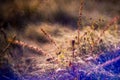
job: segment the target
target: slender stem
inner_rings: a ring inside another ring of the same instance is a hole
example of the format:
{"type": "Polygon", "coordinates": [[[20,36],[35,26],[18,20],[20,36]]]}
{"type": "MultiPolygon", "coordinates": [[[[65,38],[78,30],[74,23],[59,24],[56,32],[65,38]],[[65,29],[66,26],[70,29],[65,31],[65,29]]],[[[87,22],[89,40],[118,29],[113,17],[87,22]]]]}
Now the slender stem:
{"type": "Polygon", "coordinates": [[[79,35],[80,37],[80,27],[82,27],[82,12],[83,8],[84,0],[81,0],[80,5],[79,16],[77,24],[78,26],[78,47],[80,42],[80,40],[79,42],[80,38],[79,35]]]}

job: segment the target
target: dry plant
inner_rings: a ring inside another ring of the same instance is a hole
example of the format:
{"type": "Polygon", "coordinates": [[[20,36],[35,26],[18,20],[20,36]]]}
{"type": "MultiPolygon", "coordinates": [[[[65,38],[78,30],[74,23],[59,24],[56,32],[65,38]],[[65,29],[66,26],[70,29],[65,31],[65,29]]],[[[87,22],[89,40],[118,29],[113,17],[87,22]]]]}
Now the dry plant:
{"type": "Polygon", "coordinates": [[[84,0],[81,0],[80,5],[79,16],[77,24],[78,26],[78,37],[77,35],[78,39],[78,46],[79,44],[80,38],[79,40],[80,32],[80,28],[83,27],[82,24],[82,12],[84,4],[84,0]]]}
{"type": "Polygon", "coordinates": [[[45,30],[41,28],[42,33],[43,32],[50,42],[54,44],[57,49],[59,49],[58,45],[56,43],[53,39],[45,30]]]}
{"type": "MultiPolygon", "coordinates": [[[[56,51],[51,52],[53,53],[56,53],[57,51],[57,55],[53,55],[51,54],[52,58],[51,57],[46,59],[46,62],[50,63],[48,64],[53,64],[52,66],[56,65],[57,63],[57,68],[61,67],[60,66],[64,67],[72,65],[71,64],[71,62],[79,62],[78,57],[83,60],[88,58],[90,56],[94,58],[99,55],[102,54],[108,50],[109,46],[109,44],[107,43],[104,35],[106,35],[105,32],[108,31],[109,27],[110,27],[116,23],[119,19],[120,18],[119,16],[112,19],[102,30],[98,29],[97,31],[96,26],[94,23],[89,26],[84,28],[83,27],[82,24],[82,13],[84,4],[84,0],[81,0],[80,6],[79,17],[77,25],[78,25],[77,34],[74,32],[73,31],[74,35],[71,35],[75,37],[77,36],[77,38],[69,38],[67,42],[70,42],[70,45],[63,43],[65,44],[61,47],[53,37],[46,31],[42,28],[40,29],[41,31],[48,40],[57,48],[53,49],[56,51]],[[68,46],[64,48],[64,45],[68,46]],[[83,28],[84,29],[79,30],[82,28],[83,28]],[[55,49],[58,48],[56,50],[55,49]]],[[[15,39],[15,35],[13,38],[7,38],[6,34],[2,29],[1,31],[2,35],[3,33],[4,39],[7,43],[7,45],[0,53],[0,57],[3,57],[8,49],[12,44],[20,46],[24,48],[27,48],[34,51],[40,55],[42,55],[42,57],[47,56],[50,54],[46,52],[41,48],[38,48],[38,47],[31,45],[33,44],[28,44],[20,40],[15,39]]],[[[32,63],[25,67],[24,74],[27,73],[28,69],[33,63],[32,63]]],[[[109,62],[108,62],[101,65],[103,67],[111,63],[109,62]]],[[[120,57],[119,57],[114,60],[110,61],[113,62],[119,59],[120,59],[120,57]]],[[[115,26],[116,30],[118,29],[115,26]]],[[[108,37],[110,35],[109,33],[108,37]]],[[[64,40],[63,42],[65,42],[64,40]]],[[[118,40],[117,42],[119,42],[118,40]]],[[[51,47],[50,49],[52,49],[51,47]]],[[[114,47],[114,44],[113,45],[114,47]]]]}
{"type": "Polygon", "coordinates": [[[8,39],[8,43],[9,41],[10,43],[18,45],[29,49],[34,51],[40,55],[45,55],[46,54],[45,51],[44,51],[41,49],[31,45],[27,44],[22,41],[17,40],[13,41],[10,39],[8,39]]]}

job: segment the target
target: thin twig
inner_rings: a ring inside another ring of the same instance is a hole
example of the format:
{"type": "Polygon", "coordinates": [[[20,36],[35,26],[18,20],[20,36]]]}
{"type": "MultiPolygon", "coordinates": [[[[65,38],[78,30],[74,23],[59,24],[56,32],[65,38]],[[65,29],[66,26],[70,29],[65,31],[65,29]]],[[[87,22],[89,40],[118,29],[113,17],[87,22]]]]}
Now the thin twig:
{"type": "Polygon", "coordinates": [[[78,45],[79,47],[79,43],[80,41],[79,42],[80,31],[80,27],[82,27],[82,12],[83,8],[84,0],[81,0],[80,4],[80,8],[78,21],[77,23],[78,27],[78,45]]]}
{"type": "Polygon", "coordinates": [[[14,80],[12,79],[11,79],[8,77],[4,75],[1,76],[8,80],[14,80]]]}
{"type": "Polygon", "coordinates": [[[52,42],[58,50],[60,49],[57,44],[51,36],[51,35],[48,34],[45,30],[41,28],[42,33],[43,32],[50,42],[52,42]]]}
{"type": "Polygon", "coordinates": [[[5,47],[3,51],[0,52],[0,56],[6,55],[4,53],[8,50],[14,40],[15,40],[16,36],[14,36],[11,42],[10,41],[6,47],[5,47]]]}
{"type": "Polygon", "coordinates": [[[104,28],[102,32],[98,38],[95,42],[99,43],[97,42],[99,42],[101,36],[103,36],[103,35],[108,28],[113,25],[116,21],[120,19],[120,17],[118,16],[116,17],[114,17],[104,28]]]}
{"type": "Polygon", "coordinates": [[[3,28],[1,28],[0,31],[3,35],[6,42],[7,44],[7,36],[3,28]]]}

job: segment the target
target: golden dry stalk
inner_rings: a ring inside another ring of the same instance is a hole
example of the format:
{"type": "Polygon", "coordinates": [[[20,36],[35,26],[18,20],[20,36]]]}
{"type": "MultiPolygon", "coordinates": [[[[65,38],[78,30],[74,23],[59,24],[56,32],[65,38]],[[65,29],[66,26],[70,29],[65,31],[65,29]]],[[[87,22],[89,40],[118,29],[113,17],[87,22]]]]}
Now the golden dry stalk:
{"type": "Polygon", "coordinates": [[[37,53],[39,53],[39,55],[45,55],[47,53],[44,51],[40,48],[36,47],[32,45],[26,44],[25,42],[16,40],[12,41],[11,39],[8,39],[8,43],[9,42],[13,44],[21,46],[27,48],[36,52],[37,53]]]}

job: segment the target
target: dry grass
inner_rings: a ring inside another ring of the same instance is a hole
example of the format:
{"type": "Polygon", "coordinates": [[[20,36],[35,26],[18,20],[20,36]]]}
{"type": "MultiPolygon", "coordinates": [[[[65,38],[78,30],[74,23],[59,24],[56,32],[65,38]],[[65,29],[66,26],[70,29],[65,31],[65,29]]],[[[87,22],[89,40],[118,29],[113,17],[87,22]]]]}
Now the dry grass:
{"type": "MultiPolygon", "coordinates": [[[[11,41],[11,37],[7,39],[8,43],[12,43],[15,47],[18,47],[18,49],[14,49],[12,54],[16,57],[14,54],[15,53],[19,54],[16,51],[20,52],[20,49],[22,50],[21,52],[23,55],[19,60],[15,59],[17,60],[12,59],[10,63],[13,65],[14,69],[16,69],[21,76],[23,74],[21,73],[28,74],[32,74],[42,72],[44,72],[49,69],[53,69],[64,68],[70,65],[70,62],[74,62],[85,63],[85,61],[89,60],[88,58],[90,57],[95,58],[99,56],[97,55],[103,54],[107,51],[113,50],[118,48],[118,45],[116,45],[120,42],[118,33],[117,32],[118,28],[117,21],[119,18],[120,17],[116,17],[109,22],[105,27],[102,25],[96,24],[96,22],[92,21],[91,23],[93,24],[86,26],[82,25],[82,16],[82,11],[83,5],[80,9],[80,14],[78,24],[78,30],[76,30],[72,28],[71,29],[69,25],[67,26],[65,26],[58,24],[43,23],[35,25],[29,24],[23,33],[22,33],[18,36],[17,36],[20,40],[11,41]],[[31,50],[35,51],[35,53],[46,54],[44,55],[36,56],[34,55],[36,54],[30,56],[30,54],[34,52],[30,51],[28,52],[24,50],[26,50],[27,47],[29,51],[30,50],[31,50]],[[26,53],[27,53],[27,57],[25,56],[24,55],[26,53]],[[83,27],[84,28],[80,30],[81,27],[83,27]],[[24,36],[23,34],[24,32],[24,36]],[[112,46],[112,50],[111,48],[112,46]]],[[[28,14],[33,12],[37,10],[43,12],[46,18],[52,14],[55,13],[59,6],[64,7],[68,6],[67,7],[69,8],[64,8],[63,13],[65,10],[67,14],[74,16],[76,16],[76,13],[68,13],[71,11],[74,11],[73,8],[71,10],[71,6],[69,6],[61,1],[56,1],[52,0],[47,2],[44,4],[39,5],[37,0],[33,3],[33,1],[31,0],[27,5],[27,9],[25,6],[25,3],[20,2],[20,4],[19,8],[20,10],[29,9],[30,7],[30,11],[28,10],[28,14]],[[63,6],[56,4],[59,2],[63,4],[63,6]],[[42,5],[44,7],[36,8],[36,6],[40,6],[42,5]],[[50,5],[54,4],[53,5],[53,6],[50,5]],[[50,6],[50,9],[47,8],[49,8],[50,6]]],[[[72,2],[69,4],[75,5],[76,3],[77,2],[72,2]]],[[[98,13],[96,16],[97,17],[101,15],[101,14],[98,13]]],[[[9,14],[6,13],[5,15],[7,18],[9,14]]],[[[92,12],[96,14],[98,12],[92,12]]],[[[17,3],[17,2],[15,3],[18,5],[17,3]]]]}

